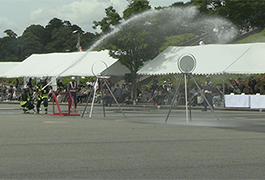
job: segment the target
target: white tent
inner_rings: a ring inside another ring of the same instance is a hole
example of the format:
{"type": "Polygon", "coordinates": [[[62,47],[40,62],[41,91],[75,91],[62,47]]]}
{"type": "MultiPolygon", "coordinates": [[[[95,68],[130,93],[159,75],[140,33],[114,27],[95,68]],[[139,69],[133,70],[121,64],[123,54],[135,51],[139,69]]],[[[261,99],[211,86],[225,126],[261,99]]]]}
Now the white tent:
{"type": "Polygon", "coordinates": [[[116,62],[102,72],[102,75],[115,76],[124,76],[126,74],[130,73],[130,71],[127,67],[123,65],[118,61],[116,61],[116,62]]]}
{"type": "Polygon", "coordinates": [[[140,69],[137,73],[141,75],[154,75],[177,74],[182,72],[178,68],[178,61],[180,57],[186,54],[190,54],[194,56],[196,60],[196,66],[192,74],[211,74],[234,73],[247,73],[251,74],[258,73],[265,73],[265,71],[263,68],[265,65],[265,43],[254,43],[252,44],[238,44],[216,45],[210,45],[182,47],[169,47],[161,53],[155,58],[140,69]]]}
{"type": "Polygon", "coordinates": [[[20,64],[22,62],[0,62],[0,77],[5,73],[16,66],[20,64]]]}
{"type": "Polygon", "coordinates": [[[94,74],[98,75],[104,70],[118,60],[109,56],[108,51],[103,51],[99,52],[93,51],[87,52],[63,53],[37,54],[34,54],[29,57],[18,65],[2,75],[2,77],[8,78],[19,77],[38,77],[45,76],[49,77],[66,76],[94,76],[94,74]]]}
{"type": "Polygon", "coordinates": [[[257,43],[255,44],[251,44],[252,46],[247,50],[237,59],[230,65],[223,71],[230,74],[261,74],[265,73],[265,68],[264,70],[265,62],[265,43],[257,43]]]}

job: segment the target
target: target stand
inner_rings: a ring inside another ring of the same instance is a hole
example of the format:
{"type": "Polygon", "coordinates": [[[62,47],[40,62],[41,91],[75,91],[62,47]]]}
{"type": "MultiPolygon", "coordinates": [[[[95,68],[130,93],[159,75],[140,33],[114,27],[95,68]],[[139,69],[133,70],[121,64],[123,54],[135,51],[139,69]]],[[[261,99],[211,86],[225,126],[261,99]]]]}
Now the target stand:
{"type": "MultiPolygon", "coordinates": [[[[187,76],[190,76],[200,91],[203,98],[209,107],[210,107],[211,111],[218,121],[219,121],[218,117],[216,116],[212,107],[206,98],[203,91],[202,90],[194,78],[192,74],[196,67],[196,61],[195,57],[191,54],[190,54],[186,53],[188,54],[184,54],[178,59],[177,66],[179,70],[180,70],[184,77],[185,87],[185,102],[186,116],[186,120],[187,124],[190,120],[191,122],[191,106],[189,103],[189,109],[188,106],[188,99],[187,80],[187,76]]],[[[173,100],[170,107],[169,111],[166,118],[165,123],[166,123],[168,119],[172,109],[174,103],[174,99],[175,99],[181,83],[182,79],[181,77],[181,79],[174,95],[173,100]]]]}
{"type": "MultiPolygon", "coordinates": [[[[100,72],[98,74],[94,72],[94,67],[97,62],[96,62],[92,65],[91,70],[93,74],[96,78],[96,80],[95,84],[93,88],[94,88],[93,98],[92,100],[91,107],[89,115],[89,118],[92,118],[93,109],[96,95],[96,87],[98,86],[100,87],[101,91],[101,96],[102,98],[104,97],[103,92],[103,88],[101,88],[103,86],[102,81],[104,82],[112,97],[115,102],[119,108],[121,113],[122,113],[125,118],[127,118],[126,117],[123,111],[114,95],[110,88],[106,82],[106,79],[110,78],[110,76],[106,76],[107,74],[107,68],[108,68],[107,64],[103,61],[97,61],[102,63],[105,67],[106,71],[100,72]]],[[[87,98],[87,102],[84,109],[82,114],[81,117],[83,117],[88,105],[88,99],[90,98],[87,98]]],[[[105,108],[104,103],[102,103],[103,109],[103,114],[105,118],[105,108]]],[[[105,101],[104,100],[104,99],[101,100],[105,101]]]]}
{"type": "Polygon", "coordinates": [[[53,99],[52,97],[53,101],[53,114],[50,115],[54,116],[80,116],[80,114],[78,114],[72,97],[70,92],[64,92],[62,93],[53,93],[53,99]],[[56,95],[60,95],[58,94],[63,95],[68,95],[68,102],[67,111],[65,112],[64,113],[61,109],[56,95]],[[71,103],[73,106],[75,114],[71,114],[71,103]],[[55,112],[55,102],[56,104],[56,105],[58,112],[55,112]]]}

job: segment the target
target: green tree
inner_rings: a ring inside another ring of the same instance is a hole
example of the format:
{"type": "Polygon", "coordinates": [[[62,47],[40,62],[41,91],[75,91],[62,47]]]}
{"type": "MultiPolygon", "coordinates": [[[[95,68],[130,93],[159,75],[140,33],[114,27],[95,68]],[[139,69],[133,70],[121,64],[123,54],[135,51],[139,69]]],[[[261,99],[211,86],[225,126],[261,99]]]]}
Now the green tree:
{"type": "Polygon", "coordinates": [[[47,39],[47,34],[44,27],[40,25],[32,25],[28,27],[27,27],[25,31],[23,32],[22,36],[18,38],[19,44],[20,56],[20,60],[24,60],[25,58],[30,56],[31,54],[38,53],[43,53],[44,51],[44,47],[46,43],[47,39]]]}
{"type": "Polygon", "coordinates": [[[128,0],[129,4],[127,8],[123,12],[123,18],[126,19],[127,19],[137,14],[139,14],[143,12],[151,9],[151,5],[150,7],[149,2],[148,0],[128,0]]]}
{"type": "Polygon", "coordinates": [[[260,27],[264,27],[265,19],[265,14],[264,10],[265,6],[265,1],[256,1],[228,0],[191,0],[190,4],[195,5],[197,6],[202,14],[211,15],[216,15],[221,16],[225,18],[227,18],[235,24],[240,27],[256,26],[260,27]]]}
{"type": "Polygon", "coordinates": [[[8,37],[12,38],[16,38],[17,36],[17,34],[10,29],[8,29],[3,32],[6,33],[8,37]]]}
{"type": "Polygon", "coordinates": [[[218,8],[216,12],[216,14],[229,18],[231,21],[241,27],[246,27],[250,25],[253,26],[263,27],[264,25],[265,11],[264,13],[265,3],[264,1],[247,1],[231,0],[227,0],[225,1],[224,1],[223,5],[218,8]]]}
{"type": "Polygon", "coordinates": [[[159,49],[160,52],[164,51],[167,47],[172,46],[176,46],[189,40],[195,37],[195,35],[190,33],[188,34],[184,34],[180,35],[172,36],[165,37],[165,42],[159,49]]]}
{"type": "Polygon", "coordinates": [[[71,29],[63,26],[58,29],[57,28],[52,31],[52,33],[51,42],[47,43],[47,44],[45,47],[45,51],[50,53],[53,52],[64,52],[69,50],[71,51],[75,51],[76,39],[71,29]]]}
{"type": "Polygon", "coordinates": [[[111,31],[113,29],[112,26],[114,26],[120,23],[120,21],[122,18],[120,16],[112,6],[111,6],[105,9],[106,18],[105,16],[101,21],[93,21],[94,26],[91,27],[94,29],[96,29],[98,27],[101,29],[102,33],[107,33],[111,31]]]}
{"type": "Polygon", "coordinates": [[[8,29],[3,32],[7,34],[8,35],[0,39],[0,50],[1,48],[0,55],[0,60],[3,61],[19,61],[19,52],[18,45],[17,34],[10,29],[8,29]]]}
{"type": "Polygon", "coordinates": [[[111,40],[111,44],[109,47],[110,51],[110,55],[115,58],[119,59],[120,63],[127,67],[130,71],[132,76],[133,98],[137,97],[136,96],[136,83],[137,75],[136,73],[143,64],[145,62],[155,57],[158,53],[159,43],[158,44],[159,39],[155,38],[154,33],[143,29],[138,26],[134,26],[130,28],[129,27],[124,29],[118,33],[113,36],[113,40],[111,40]]]}
{"type": "Polygon", "coordinates": [[[39,54],[43,52],[43,48],[44,48],[43,44],[41,43],[41,39],[33,34],[29,32],[28,33],[24,33],[23,36],[18,38],[19,42],[20,52],[20,60],[23,60],[31,55],[35,53],[37,53],[39,54]]]}

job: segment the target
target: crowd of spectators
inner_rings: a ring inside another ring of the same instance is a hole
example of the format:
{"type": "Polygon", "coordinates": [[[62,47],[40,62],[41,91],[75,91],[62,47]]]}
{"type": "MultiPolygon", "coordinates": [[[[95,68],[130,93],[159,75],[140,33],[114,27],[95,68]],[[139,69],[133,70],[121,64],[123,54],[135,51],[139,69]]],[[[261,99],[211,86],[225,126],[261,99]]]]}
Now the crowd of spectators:
{"type": "MultiPolygon", "coordinates": [[[[88,78],[87,82],[83,84],[79,84],[77,92],[77,103],[79,104],[88,102],[91,103],[94,95],[94,90],[96,90],[95,95],[95,103],[102,103],[106,106],[110,106],[114,103],[114,96],[118,103],[132,104],[132,100],[131,95],[132,89],[131,84],[127,83],[118,84],[120,83],[111,84],[110,79],[101,79],[99,84],[95,82],[95,79],[91,80],[88,78]]],[[[159,83],[155,76],[153,78],[151,85],[145,85],[142,90],[138,90],[137,99],[139,103],[149,103],[155,105],[171,105],[172,100],[177,104],[185,104],[185,98],[184,85],[181,83],[176,92],[176,84],[175,86],[170,78],[169,78],[159,83]],[[177,96],[173,99],[175,94],[177,96]]],[[[213,94],[213,106],[220,106],[220,104],[224,102],[224,94],[255,94],[259,93],[261,94],[265,94],[265,85],[258,86],[257,80],[251,75],[247,81],[245,81],[241,78],[236,79],[230,78],[229,79],[228,83],[225,83],[223,88],[223,83],[213,82],[214,86],[212,94],[213,94]]],[[[8,85],[0,86],[0,98],[7,101],[14,100],[19,100],[21,92],[20,83],[17,78],[16,84],[7,86],[8,85]]],[[[57,89],[58,90],[54,91],[51,86],[49,94],[49,100],[52,101],[52,93],[57,92],[57,100],[60,102],[67,102],[68,98],[67,94],[61,94],[58,92],[68,92],[67,85],[64,85],[59,79],[57,82],[57,89]]],[[[202,105],[203,99],[200,91],[198,87],[195,86],[189,90],[189,104],[195,106],[202,105]]],[[[31,77],[27,83],[30,88],[31,93],[34,94],[36,90],[33,85],[32,86],[31,77]]]]}
{"type": "MultiPolygon", "coordinates": [[[[105,106],[110,106],[112,105],[114,101],[114,96],[118,103],[129,103],[130,96],[131,92],[131,85],[129,84],[121,84],[123,85],[117,84],[113,85],[109,79],[100,79],[98,84],[94,78],[92,82],[89,78],[88,78],[87,82],[83,84],[79,84],[77,87],[77,103],[79,104],[88,102],[91,103],[93,99],[94,91],[95,90],[96,90],[95,95],[95,103],[99,103],[98,104],[102,102],[105,106]]],[[[60,92],[67,92],[67,86],[62,84],[62,83],[59,79],[57,82],[57,98],[59,102],[65,102],[69,99],[68,98],[67,94],[60,94],[60,92]]]]}

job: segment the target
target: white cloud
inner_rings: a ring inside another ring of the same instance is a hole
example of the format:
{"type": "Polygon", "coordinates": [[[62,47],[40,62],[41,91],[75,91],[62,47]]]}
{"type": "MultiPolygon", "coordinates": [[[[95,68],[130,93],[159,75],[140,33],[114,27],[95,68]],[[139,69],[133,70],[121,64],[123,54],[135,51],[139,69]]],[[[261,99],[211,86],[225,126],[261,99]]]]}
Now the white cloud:
{"type": "Polygon", "coordinates": [[[112,4],[117,11],[123,9],[122,12],[124,9],[126,4],[124,5],[119,1],[121,0],[112,0],[111,4],[109,0],[83,0],[81,1],[76,1],[62,6],[52,7],[48,7],[40,8],[31,12],[30,18],[32,23],[39,23],[44,26],[53,18],[55,17],[60,19],[69,21],[73,24],[77,24],[79,26],[85,31],[93,32],[94,30],[92,29],[93,21],[100,21],[104,16],[105,18],[105,8],[109,7],[112,4]]]}
{"type": "Polygon", "coordinates": [[[2,36],[6,35],[4,32],[5,30],[10,29],[16,33],[16,30],[20,29],[19,28],[17,24],[13,22],[6,18],[0,17],[0,28],[1,30],[0,35],[2,36]]]}

